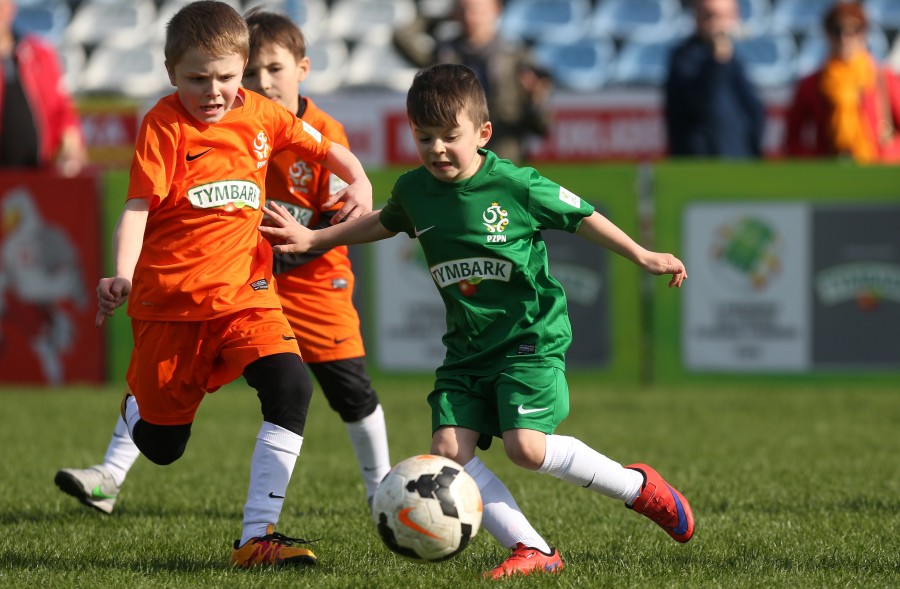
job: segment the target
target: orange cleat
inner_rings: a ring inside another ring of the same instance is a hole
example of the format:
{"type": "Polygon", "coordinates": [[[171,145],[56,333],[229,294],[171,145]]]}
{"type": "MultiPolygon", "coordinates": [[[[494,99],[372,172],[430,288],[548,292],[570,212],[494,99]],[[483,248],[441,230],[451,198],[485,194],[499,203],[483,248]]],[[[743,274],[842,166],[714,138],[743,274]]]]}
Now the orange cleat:
{"type": "Polygon", "coordinates": [[[264,536],[250,539],[242,546],[238,546],[239,539],[235,541],[231,557],[231,564],[243,568],[249,568],[257,566],[292,565],[314,565],[317,561],[315,554],[309,549],[293,546],[297,544],[310,544],[308,540],[290,538],[274,531],[274,526],[269,524],[264,536]]]}
{"type": "Polygon", "coordinates": [[[497,567],[483,575],[490,579],[501,579],[505,577],[517,575],[528,575],[534,573],[558,573],[563,569],[564,565],[558,550],[554,548],[549,555],[535,548],[528,547],[521,543],[517,543],[511,555],[497,567]]]}
{"type": "Polygon", "coordinates": [[[639,496],[629,508],[647,517],[659,525],[675,540],[682,543],[689,542],[694,532],[694,519],[691,508],[684,496],[672,487],[653,469],[645,464],[633,464],[625,467],[640,472],[644,477],[644,482],[639,496]]]}

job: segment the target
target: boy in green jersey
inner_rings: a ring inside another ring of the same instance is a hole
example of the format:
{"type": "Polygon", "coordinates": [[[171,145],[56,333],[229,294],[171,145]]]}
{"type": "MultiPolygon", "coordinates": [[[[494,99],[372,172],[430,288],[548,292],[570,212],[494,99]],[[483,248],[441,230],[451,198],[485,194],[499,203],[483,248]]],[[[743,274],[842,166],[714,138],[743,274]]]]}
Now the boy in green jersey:
{"type": "Polygon", "coordinates": [[[573,233],[623,256],[654,275],[672,274],[668,286],[680,287],[687,275],[683,263],[671,254],[646,251],[581,198],[529,168],[520,168],[484,149],[492,132],[483,90],[471,69],[461,65],[441,64],[418,72],[407,95],[408,117],[422,166],[399,177],[386,206],[356,220],[313,232],[298,224],[288,212],[274,204],[267,212],[275,226],[259,229],[273,241],[276,254],[377,241],[402,232],[418,239],[447,311],[446,356],[429,396],[433,430],[431,452],[458,461],[477,482],[484,504],[483,527],[513,552],[509,558],[486,575],[493,578],[536,572],[559,572],[564,566],[557,549],[551,548],[526,519],[506,487],[475,454],[476,447],[486,449],[494,436],[502,439],[507,456],[516,464],[623,501],[630,508],[652,519],[677,541],[686,542],[693,536],[694,520],[688,501],[646,464],[620,465],[574,438],[552,433],[569,412],[564,355],[572,340],[563,288],[549,273],[543,230],[560,229],[573,233]]]}

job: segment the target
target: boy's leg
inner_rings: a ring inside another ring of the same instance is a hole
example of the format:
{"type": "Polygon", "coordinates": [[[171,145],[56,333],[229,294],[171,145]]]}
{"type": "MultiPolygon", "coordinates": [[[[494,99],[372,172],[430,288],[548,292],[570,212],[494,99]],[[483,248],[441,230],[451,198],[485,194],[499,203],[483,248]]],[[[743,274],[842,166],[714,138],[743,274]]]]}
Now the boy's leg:
{"type": "Polygon", "coordinates": [[[365,368],[364,357],[327,362],[306,364],[316,377],[331,408],[339,414],[347,429],[366,489],[366,496],[370,503],[378,485],[391,468],[384,414],[382,407],[365,368]]]}
{"type": "Polygon", "coordinates": [[[258,434],[250,468],[250,482],[244,512],[241,538],[235,542],[231,560],[233,564],[244,567],[282,563],[315,564],[316,558],[310,550],[293,546],[301,541],[273,533],[279,519],[290,478],[302,445],[307,411],[312,391],[312,384],[298,355],[291,353],[280,353],[261,358],[246,367],[244,374],[248,384],[258,391],[264,420],[258,434]]]}
{"type": "Polygon", "coordinates": [[[128,472],[140,454],[139,450],[132,440],[123,418],[119,416],[107,449],[103,463],[84,469],[61,469],[56,473],[55,482],[60,489],[78,499],[84,504],[106,513],[111,513],[128,472]]]}

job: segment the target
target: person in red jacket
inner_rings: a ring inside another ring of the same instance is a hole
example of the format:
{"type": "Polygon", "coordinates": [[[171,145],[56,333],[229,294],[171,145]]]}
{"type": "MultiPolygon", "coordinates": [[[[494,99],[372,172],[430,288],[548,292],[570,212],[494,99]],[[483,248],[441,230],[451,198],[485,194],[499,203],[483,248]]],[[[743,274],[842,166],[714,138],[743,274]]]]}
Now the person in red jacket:
{"type": "Polygon", "coordinates": [[[900,78],[888,68],[880,66],[868,51],[866,45],[867,18],[860,4],[853,2],[839,2],[826,12],[823,22],[829,49],[827,60],[820,69],[799,82],[787,115],[786,128],[786,154],[792,157],[847,157],[861,163],[900,162],[900,137],[896,130],[900,120],[900,78]]]}
{"type": "Polygon", "coordinates": [[[0,72],[2,79],[0,86],[0,167],[44,167],[55,163],[60,173],[67,176],[77,175],[88,161],[80,122],[72,101],[63,85],[59,59],[53,47],[34,35],[20,35],[12,28],[18,5],[14,0],[0,0],[0,72]]]}

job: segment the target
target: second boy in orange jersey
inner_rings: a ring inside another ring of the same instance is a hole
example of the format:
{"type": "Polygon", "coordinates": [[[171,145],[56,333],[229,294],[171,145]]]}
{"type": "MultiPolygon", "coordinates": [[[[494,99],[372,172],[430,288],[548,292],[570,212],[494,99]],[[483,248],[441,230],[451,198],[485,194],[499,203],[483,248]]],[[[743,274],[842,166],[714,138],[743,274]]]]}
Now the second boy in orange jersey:
{"type": "MultiPolygon", "coordinates": [[[[354,279],[346,246],[309,254],[276,256],[274,263],[280,301],[297,340],[304,361],[316,377],[330,405],[345,422],[365,486],[367,499],[371,500],[377,485],[390,469],[384,413],[366,371],[359,318],[352,302],[354,279]]],[[[294,113],[331,140],[347,147],[347,139],[342,125],[297,91],[298,84],[306,79],[310,69],[305,40],[299,28],[288,17],[264,11],[253,11],[246,16],[250,34],[250,56],[241,81],[244,87],[260,93],[294,113]]],[[[266,196],[288,208],[300,222],[313,227],[329,225],[341,204],[325,209],[322,204],[346,185],[326,168],[314,162],[307,161],[290,150],[272,155],[266,177],[266,196]]],[[[84,469],[61,469],[55,477],[60,488],[88,505],[106,513],[112,511],[128,472],[140,454],[120,419],[109,443],[103,463],[84,469]]]]}
{"type": "Polygon", "coordinates": [[[273,154],[288,149],[303,159],[320,163],[350,183],[324,205],[345,202],[334,218],[336,222],[371,209],[371,186],[358,160],[349,151],[271,101],[239,87],[249,53],[249,32],[243,19],[226,3],[205,0],[184,5],[167,25],[165,48],[166,65],[175,93],[160,100],[143,119],[136,146],[126,204],[114,233],[115,276],[100,279],[98,325],[127,299],[135,344],[127,377],[130,392],[122,402],[122,415],[131,438],[143,454],[157,464],[169,464],[183,455],[196,411],[204,396],[241,375],[257,390],[264,416],[251,461],[250,480],[240,539],[235,541],[230,562],[239,566],[316,563],[316,556],[298,540],[274,532],[301,445],[312,386],[301,359],[295,336],[281,309],[273,280],[271,247],[256,235],[266,197],[265,176],[273,154]]]}

